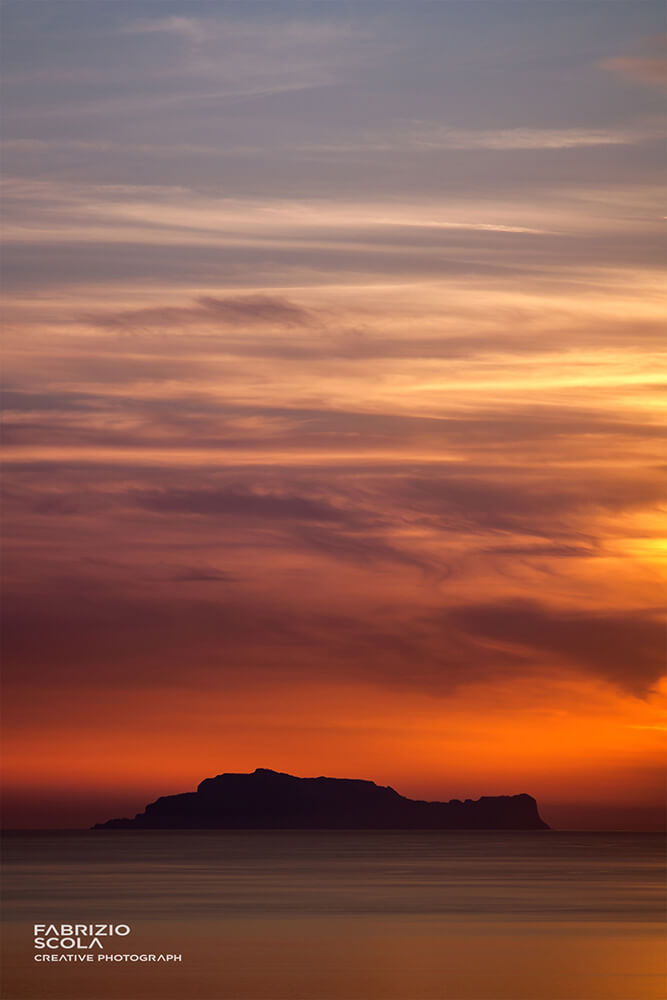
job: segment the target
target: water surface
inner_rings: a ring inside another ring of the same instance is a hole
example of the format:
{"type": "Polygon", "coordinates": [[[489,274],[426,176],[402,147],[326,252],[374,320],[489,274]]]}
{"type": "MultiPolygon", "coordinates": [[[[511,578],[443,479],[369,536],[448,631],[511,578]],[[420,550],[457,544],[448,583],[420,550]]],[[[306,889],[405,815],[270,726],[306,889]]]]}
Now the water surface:
{"type": "Polygon", "coordinates": [[[15,833],[4,836],[5,1000],[327,1000],[664,1000],[666,968],[662,936],[664,925],[664,857],[660,835],[535,832],[267,831],[80,831],[15,833]],[[35,963],[33,923],[129,923],[131,936],[105,940],[105,954],[181,954],[182,961],[158,964],[137,962],[35,963]]]}

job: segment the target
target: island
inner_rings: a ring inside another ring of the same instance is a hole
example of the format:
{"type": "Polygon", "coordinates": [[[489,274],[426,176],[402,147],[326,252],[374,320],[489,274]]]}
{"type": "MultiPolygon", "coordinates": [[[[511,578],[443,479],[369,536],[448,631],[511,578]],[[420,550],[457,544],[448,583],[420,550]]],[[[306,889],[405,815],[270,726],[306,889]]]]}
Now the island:
{"type": "Polygon", "coordinates": [[[133,818],[112,819],[94,826],[95,830],[143,829],[280,829],[543,830],[550,829],[539,816],[536,800],[531,795],[484,796],[477,800],[431,802],[403,797],[392,788],[366,780],[323,777],[302,778],[258,767],[253,773],[225,773],[201,781],[196,791],[160,797],[133,818]]]}

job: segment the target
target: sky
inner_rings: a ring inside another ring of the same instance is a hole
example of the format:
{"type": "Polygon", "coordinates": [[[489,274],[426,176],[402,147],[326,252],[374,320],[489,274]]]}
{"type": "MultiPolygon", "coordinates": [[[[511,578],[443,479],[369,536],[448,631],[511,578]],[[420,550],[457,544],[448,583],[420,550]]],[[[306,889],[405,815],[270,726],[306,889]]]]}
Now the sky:
{"type": "Polygon", "coordinates": [[[528,792],[537,798],[543,818],[557,828],[656,829],[664,816],[664,501],[663,7],[643,0],[333,2],[8,0],[3,5],[4,233],[4,709],[6,826],[76,827],[135,812],[159,795],[191,790],[206,776],[265,767],[297,774],[369,778],[412,797],[443,799],[528,792]]]}

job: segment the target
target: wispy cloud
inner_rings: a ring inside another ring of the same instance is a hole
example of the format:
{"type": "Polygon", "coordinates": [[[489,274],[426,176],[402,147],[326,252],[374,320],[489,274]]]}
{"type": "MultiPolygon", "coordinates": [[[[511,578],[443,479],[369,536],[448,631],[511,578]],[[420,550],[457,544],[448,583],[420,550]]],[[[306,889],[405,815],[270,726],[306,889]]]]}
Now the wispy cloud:
{"type": "Polygon", "coordinates": [[[612,614],[548,609],[535,602],[522,601],[464,607],[450,613],[450,618],[472,636],[483,639],[488,638],[533,650],[538,654],[546,652],[575,665],[583,663],[615,682],[642,694],[662,675],[664,666],[664,623],[657,611],[652,614],[615,609],[612,614]]]}
{"type": "Polygon", "coordinates": [[[608,70],[617,75],[652,87],[664,88],[667,83],[667,35],[662,34],[646,38],[622,54],[603,60],[600,64],[601,68],[608,70]]]}
{"type": "Polygon", "coordinates": [[[448,126],[440,122],[413,121],[400,128],[383,133],[373,132],[341,139],[340,143],[327,146],[302,145],[304,152],[317,150],[341,153],[347,151],[412,152],[444,150],[481,150],[519,152],[523,150],[548,151],[604,146],[631,145],[662,138],[664,131],[661,119],[648,119],[620,128],[579,127],[559,128],[529,127],[464,129],[448,126]]]}
{"type": "Polygon", "coordinates": [[[198,322],[220,324],[257,325],[301,326],[314,319],[309,312],[283,297],[263,295],[234,296],[220,299],[213,296],[200,296],[191,307],[177,307],[167,306],[128,310],[83,316],[84,320],[101,327],[136,330],[145,327],[177,327],[198,322]]]}
{"type": "Polygon", "coordinates": [[[210,24],[198,18],[180,16],[176,15],[146,19],[137,19],[126,24],[122,30],[129,34],[171,34],[183,37],[198,43],[204,42],[210,35],[210,24]]]}
{"type": "Polygon", "coordinates": [[[356,62],[362,51],[368,60],[382,45],[370,32],[344,18],[309,18],[270,16],[253,21],[239,16],[219,16],[203,17],[170,15],[159,17],[135,19],[124,24],[121,30],[125,34],[172,38],[182,46],[167,55],[158,75],[167,78],[184,74],[191,77],[224,82],[232,93],[243,95],[280,93],[329,85],[340,78],[346,66],[356,62]]]}

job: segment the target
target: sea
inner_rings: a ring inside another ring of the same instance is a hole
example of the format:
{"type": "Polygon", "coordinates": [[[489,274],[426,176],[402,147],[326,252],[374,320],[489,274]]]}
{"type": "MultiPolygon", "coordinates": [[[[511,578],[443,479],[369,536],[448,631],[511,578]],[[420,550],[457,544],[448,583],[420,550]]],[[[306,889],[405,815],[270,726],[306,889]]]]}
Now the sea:
{"type": "Polygon", "coordinates": [[[6,1000],[396,1000],[662,1000],[667,996],[664,837],[647,833],[387,831],[15,831],[4,835],[2,998],[6,1000]],[[77,924],[86,926],[86,933],[67,934],[77,924]],[[119,933],[95,933],[101,925],[119,933]]]}

